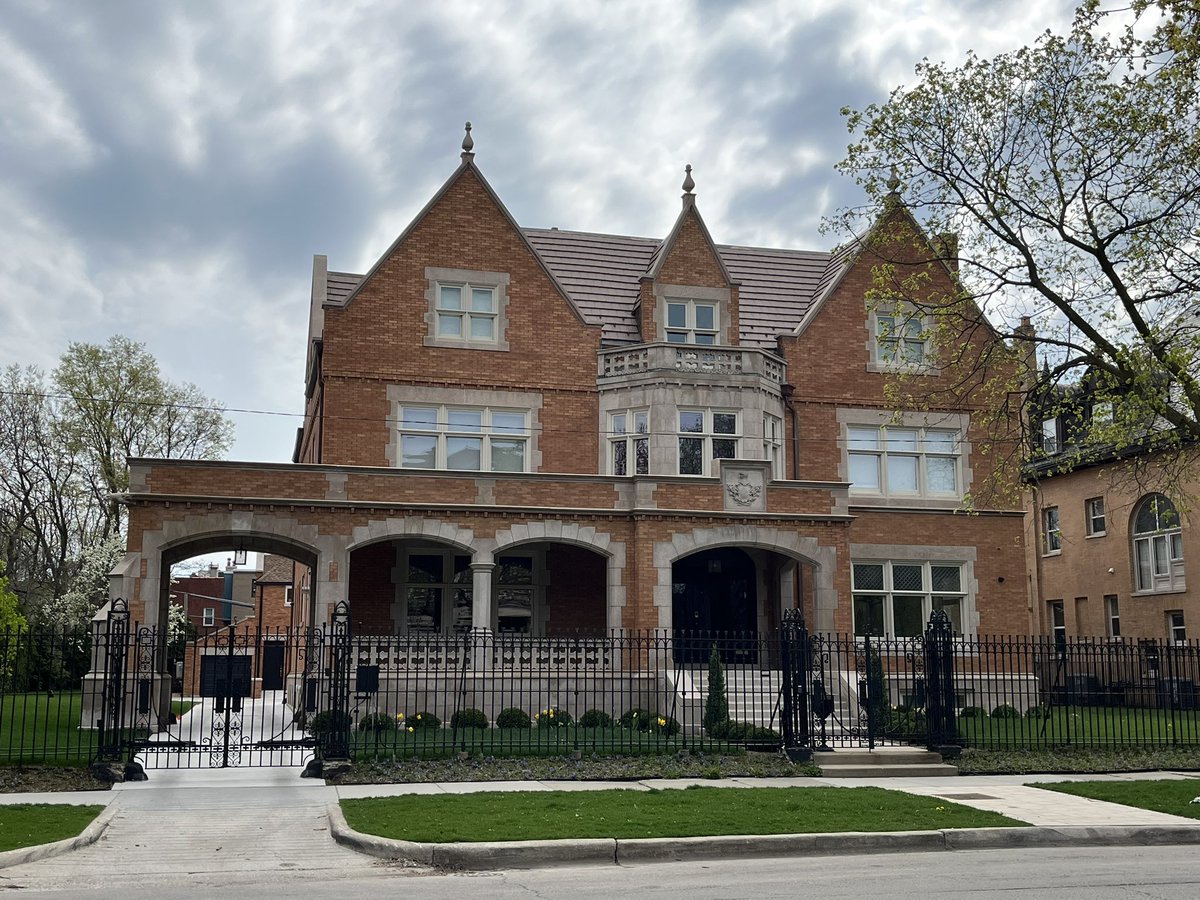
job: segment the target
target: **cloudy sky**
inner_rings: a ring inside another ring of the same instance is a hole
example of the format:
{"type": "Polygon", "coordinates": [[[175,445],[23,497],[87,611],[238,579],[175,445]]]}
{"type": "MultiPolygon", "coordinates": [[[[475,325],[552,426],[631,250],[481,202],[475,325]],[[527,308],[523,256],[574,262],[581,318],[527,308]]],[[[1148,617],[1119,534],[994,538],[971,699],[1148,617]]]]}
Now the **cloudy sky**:
{"type": "MultiPolygon", "coordinates": [[[[823,215],[862,199],[833,169],[848,140],[839,110],[884,99],[922,57],[958,61],[969,48],[984,54],[1010,49],[1069,19],[1071,3],[996,0],[665,2],[366,0],[63,2],[4,0],[0,22],[0,362],[52,366],[71,340],[101,342],[117,332],[145,342],[174,381],[190,381],[228,406],[295,414],[302,409],[304,343],[312,253],[326,253],[333,269],[365,272],[457,165],[464,119],[473,121],[478,163],[520,224],[662,237],[676,215],[683,164],[693,164],[699,206],[718,242],[826,249],[838,239],[818,232],[823,215]]],[[[288,460],[299,417],[235,413],[234,459],[288,460]]]]}

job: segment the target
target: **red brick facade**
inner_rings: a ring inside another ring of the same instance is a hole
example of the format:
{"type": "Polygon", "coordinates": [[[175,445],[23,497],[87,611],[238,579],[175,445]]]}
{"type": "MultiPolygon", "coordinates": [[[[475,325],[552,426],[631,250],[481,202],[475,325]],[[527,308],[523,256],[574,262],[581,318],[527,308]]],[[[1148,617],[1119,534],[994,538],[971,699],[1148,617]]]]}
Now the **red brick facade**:
{"type": "MultiPolygon", "coordinates": [[[[863,630],[852,597],[890,617],[906,578],[925,578],[913,590],[926,605],[952,603],[964,632],[1027,633],[1031,626],[1021,509],[979,500],[1006,453],[978,451],[986,441],[970,398],[943,399],[954,373],[923,369],[915,387],[939,398],[923,413],[894,414],[868,297],[876,280],[871,253],[821,254],[716,246],[689,192],[674,230],[665,241],[520,229],[465,153],[462,166],[365,277],[327,271],[320,257],[315,270],[305,419],[293,464],[131,460],[129,573],[121,587],[139,613],[156,615],[164,562],[222,534],[250,549],[285,555],[313,569],[296,621],[326,621],[333,603],[347,601],[355,628],[374,634],[471,626],[535,634],[672,627],[681,611],[717,602],[714,585],[728,586],[714,556],[709,584],[681,584],[673,573],[679,560],[725,547],[742,547],[753,561],[756,616],[735,624],[752,629],[774,628],[782,610],[799,604],[819,630],[863,630]],[[890,486],[912,477],[914,489],[862,490],[849,470],[873,460],[890,486]],[[876,565],[887,585],[852,584],[852,561],[876,565]],[[884,443],[865,455],[848,435],[874,429],[884,443]],[[505,414],[523,416],[524,427],[495,425],[505,414]],[[974,514],[963,514],[964,494],[976,498],[974,514]],[[469,463],[448,471],[453,453],[469,463]],[[487,339],[460,337],[477,326],[487,339]],[[648,423],[638,445],[637,415],[648,423]]],[[[950,272],[937,268],[929,282],[930,295],[954,288],[950,272]]],[[[906,214],[892,209],[879,222],[883,229],[908,228],[906,214]]],[[[928,264],[909,230],[913,266],[928,264]]],[[[977,327],[964,340],[983,344],[990,333],[977,327]]]]}

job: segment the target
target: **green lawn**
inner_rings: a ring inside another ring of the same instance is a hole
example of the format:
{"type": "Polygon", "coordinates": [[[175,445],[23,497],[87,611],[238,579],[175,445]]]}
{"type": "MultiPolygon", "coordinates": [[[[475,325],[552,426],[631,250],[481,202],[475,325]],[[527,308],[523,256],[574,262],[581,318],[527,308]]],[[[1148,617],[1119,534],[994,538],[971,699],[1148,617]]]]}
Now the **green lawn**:
{"type": "Polygon", "coordinates": [[[15,805],[0,805],[0,851],[4,851],[58,841],[76,836],[105,808],[101,805],[19,804],[15,805]]]}
{"type": "Polygon", "coordinates": [[[458,796],[422,795],[340,801],[349,825],[357,831],[397,839],[434,842],[585,838],[630,838],[866,831],[871,832],[1026,825],[1001,815],[940,800],[876,788],[726,788],[694,787],[682,790],[621,790],[533,792],[485,792],[458,796]]]}
{"type": "Polygon", "coordinates": [[[1120,744],[1150,746],[1167,746],[1175,744],[1200,745],[1200,711],[1095,707],[1053,707],[1048,718],[1030,717],[1008,719],[985,717],[958,717],[959,735],[969,747],[991,748],[1088,745],[1097,746],[1120,744]]]}
{"type": "Polygon", "coordinates": [[[569,754],[576,748],[585,753],[633,755],[672,753],[687,749],[702,749],[706,752],[736,754],[744,752],[743,746],[700,736],[672,735],[618,727],[590,728],[569,726],[560,728],[482,729],[417,729],[411,733],[403,730],[355,731],[351,733],[351,751],[355,759],[390,758],[437,758],[451,756],[463,751],[486,756],[556,756],[569,754]]]}
{"type": "Polygon", "coordinates": [[[1121,782],[1073,782],[1036,785],[1046,789],[1200,820],[1200,804],[1192,804],[1192,800],[1200,795],[1200,779],[1156,780],[1121,782]]]}
{"type": "Polygon", "coordinates": [[[71,692],[10,694],[0,698],[0,763],[50,763],[74,765],[86,764],[92,758],[97,738],[97,731],[80,729],[81,692],[71,692]]]}

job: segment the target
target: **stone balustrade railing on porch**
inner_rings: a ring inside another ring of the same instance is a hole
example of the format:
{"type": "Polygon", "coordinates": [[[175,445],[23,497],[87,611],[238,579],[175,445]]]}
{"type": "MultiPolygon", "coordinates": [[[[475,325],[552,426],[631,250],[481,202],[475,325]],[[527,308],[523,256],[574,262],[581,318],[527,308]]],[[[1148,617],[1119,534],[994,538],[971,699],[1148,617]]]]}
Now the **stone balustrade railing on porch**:
{"type": "Polygon", "coordinates": [[[619,645],[610,638],[534,638],[505,635],[488,635],[465,640],[460,637],[404,636],[357,637],[352,640],[352,659],[357,666],[378,666],[382,675],[395,671],[416,672],[443,675],[459,671],[477,671],[481,669],[532,669],[551,674],[580,672],[599,673],[620,671],[622,654],[619,645]]]}

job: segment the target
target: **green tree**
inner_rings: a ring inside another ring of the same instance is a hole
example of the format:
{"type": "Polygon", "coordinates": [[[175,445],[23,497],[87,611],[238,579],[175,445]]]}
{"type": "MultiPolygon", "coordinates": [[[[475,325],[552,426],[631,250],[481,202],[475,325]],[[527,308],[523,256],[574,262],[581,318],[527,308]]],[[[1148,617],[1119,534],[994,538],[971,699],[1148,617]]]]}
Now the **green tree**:
{"type": "Polygon", "coordinates": [[[19,598],[10,588],[3,564],[0,562],[0,678],[8,679],[12,674],[13,664],[17,656],[19,645],[18,635],[26,629],[26,619],[20,608],[19,598]]]}
{"type": "Polygon", "coordinates": [[[85,458],[94,497],[106,513],[102,531],[104,537],[122,530],[121,506],[108,495],[123,492],[128,487],[127,458],[141,457],[219,458],[232,443],[232,426],[220,405],[191,384],[176,384],[164,378],[153,355],[142,344],[119,335],[102,345],[72,342],[52,375],[55,386],[62,398],[57,422],[60,439],[67,448],[85,458]]]}
{"type": "Polygon", "coordinates": [[[719,730],[729,722],[729,710],[724,671],[717,646],[714,644],[711,649],[708,664],[708,685],[703,722],[704,727],[709,734],[717,734],[719,730]]]}
{"type": "Polygon", "coordinates": [[[909,305],[932,321],[934,328],[992,327],[1000,338],[991,352],[963,354],[963,342],[946,341],[939,363],[958,367],[957,385],[983,380],[979,373],[1008,366],[1011,373],[994,390],[995,403],[1015,402],[1030,381],[1011,365],[1012,347],[1033,347],[1046,366],[1042,387],[1086,383],[1090,390],[1058,392],[1069,404],[1087,396],[1088,408],[1067,410],[1087,426],[1084,444],[1117,450],[1160,448],[1158,476],[1176,482],[1187,475],[1200,433],[1200,258],[1200,81],[1197,77],[1199,14],[1193,4],[1165,0],[1110,12],[1091,0],[1080,7],[1068,34],[1045,33],[1032,45],[987,59],[972,55],[958,67],[927,61],[917,65],[915,83],[894,90],[887,101],[845,113],[854,139],[838,168],[865,189],[869,207],[841,211],[829,224],[847,232],[861,231],[863,216],[891,203],[911,213],[934,258],[926,269],[897,270],[912,253],[893,234],[873,235],[879,262],[873,302],[909,305]],[[934,268],[953,273],[953,288],[930,293],[934,268]]]}

